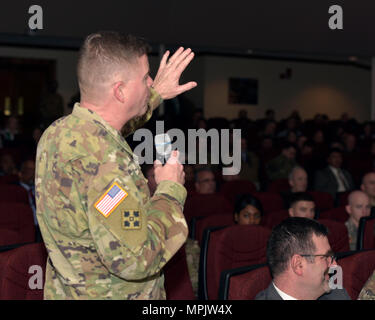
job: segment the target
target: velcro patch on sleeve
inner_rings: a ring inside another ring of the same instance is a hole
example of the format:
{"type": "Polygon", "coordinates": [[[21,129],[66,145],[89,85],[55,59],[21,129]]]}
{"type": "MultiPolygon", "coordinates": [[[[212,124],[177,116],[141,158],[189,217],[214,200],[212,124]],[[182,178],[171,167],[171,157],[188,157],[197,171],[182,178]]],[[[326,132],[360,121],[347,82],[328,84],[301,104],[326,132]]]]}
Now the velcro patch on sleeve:
{"type": "Polygon", "coordinates": [[[115,210],[128,195],[128,193],[115,182],[111,185],[94,205],[95,208],[106,218],[115,210]]]}

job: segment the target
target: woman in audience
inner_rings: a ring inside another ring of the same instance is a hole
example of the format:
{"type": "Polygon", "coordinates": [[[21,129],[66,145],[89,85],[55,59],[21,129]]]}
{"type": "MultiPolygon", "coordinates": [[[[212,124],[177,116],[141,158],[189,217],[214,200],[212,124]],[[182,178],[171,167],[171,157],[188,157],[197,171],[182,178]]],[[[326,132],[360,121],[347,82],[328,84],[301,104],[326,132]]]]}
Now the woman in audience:
{"type": "MultiPolygon", "coordinates": [[[[243,194],[238,197],[235,204],[234,222],[239,225],[260,225],[263,214],[263,209],[261,203],[258,199],[253,196],[249,194],[243,194]]],[[[189,274],[193,289],[195,295],[197,295],[198,289],[198,276],[200,253],[200,248],[198,244],[198,241],[190,238],[188,238],[186,243],[185,248],[187,263],[189,274]]]]}

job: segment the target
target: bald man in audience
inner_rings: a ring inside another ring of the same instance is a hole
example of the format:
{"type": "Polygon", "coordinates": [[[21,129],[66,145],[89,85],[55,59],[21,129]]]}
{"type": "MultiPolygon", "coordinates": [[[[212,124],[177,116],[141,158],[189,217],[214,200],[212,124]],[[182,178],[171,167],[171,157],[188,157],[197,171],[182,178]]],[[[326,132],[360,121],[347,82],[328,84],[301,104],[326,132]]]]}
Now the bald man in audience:
{"type": "Polygon", "coordinates": [[[375,207],[375,174],[374,172],[370,172],[366,174],[365,174],[362,180],[361,189],[364,192],[369,196],[371,206],[374,207],[375,207]]]}
{"type": "Polygon", "coordinates": [[[350,249],[352,250],[356,250],[357,242],[357,233],[360,219],[363,217],[369,216],[371,210],[370,201],[368,195],[362,191],[358,190],[350,193],[348,200],[348,205],[346,206],[346,210],[350,217],[345,224],[348,230],[350,249]]]}

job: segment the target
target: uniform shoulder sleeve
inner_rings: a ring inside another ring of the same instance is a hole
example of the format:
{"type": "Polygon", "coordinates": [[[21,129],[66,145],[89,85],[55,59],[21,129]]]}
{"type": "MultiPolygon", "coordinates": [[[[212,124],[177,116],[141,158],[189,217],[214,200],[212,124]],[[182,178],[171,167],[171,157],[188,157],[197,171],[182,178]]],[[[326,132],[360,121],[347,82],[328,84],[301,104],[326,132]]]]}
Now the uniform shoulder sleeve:
{"type": "Polygon", "coordinates": [[[139,184],[144,177],[141,173],[128,168],[123,169],[114,163],[108,162],[99,166],[96,175],[92,177],[87,189],[87,213],[89,228],[98,253],[103,264],[113,273],[126,280],[138,280],[158,274],[166,263],[186,241],[188,230],[183,213],[183,206],[186,195],[186,189],[181,185],[168,181],[162,182],[152,199],[139,188],[139,184]]]}

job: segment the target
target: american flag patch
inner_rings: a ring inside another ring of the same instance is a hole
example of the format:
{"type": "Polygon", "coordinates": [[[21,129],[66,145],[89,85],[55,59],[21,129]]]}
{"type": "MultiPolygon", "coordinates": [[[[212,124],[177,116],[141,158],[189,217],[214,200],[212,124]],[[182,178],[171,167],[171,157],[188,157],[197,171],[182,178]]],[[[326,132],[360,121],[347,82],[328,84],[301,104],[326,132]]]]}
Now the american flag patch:
{"type": "Polygon", "coordinates": [[[128,195],[128,193],[120,187],[117,183],[113,183],[110,188],[106,191],[94,205],[97,210],[105,217],[107,218],[128,195]]]}

